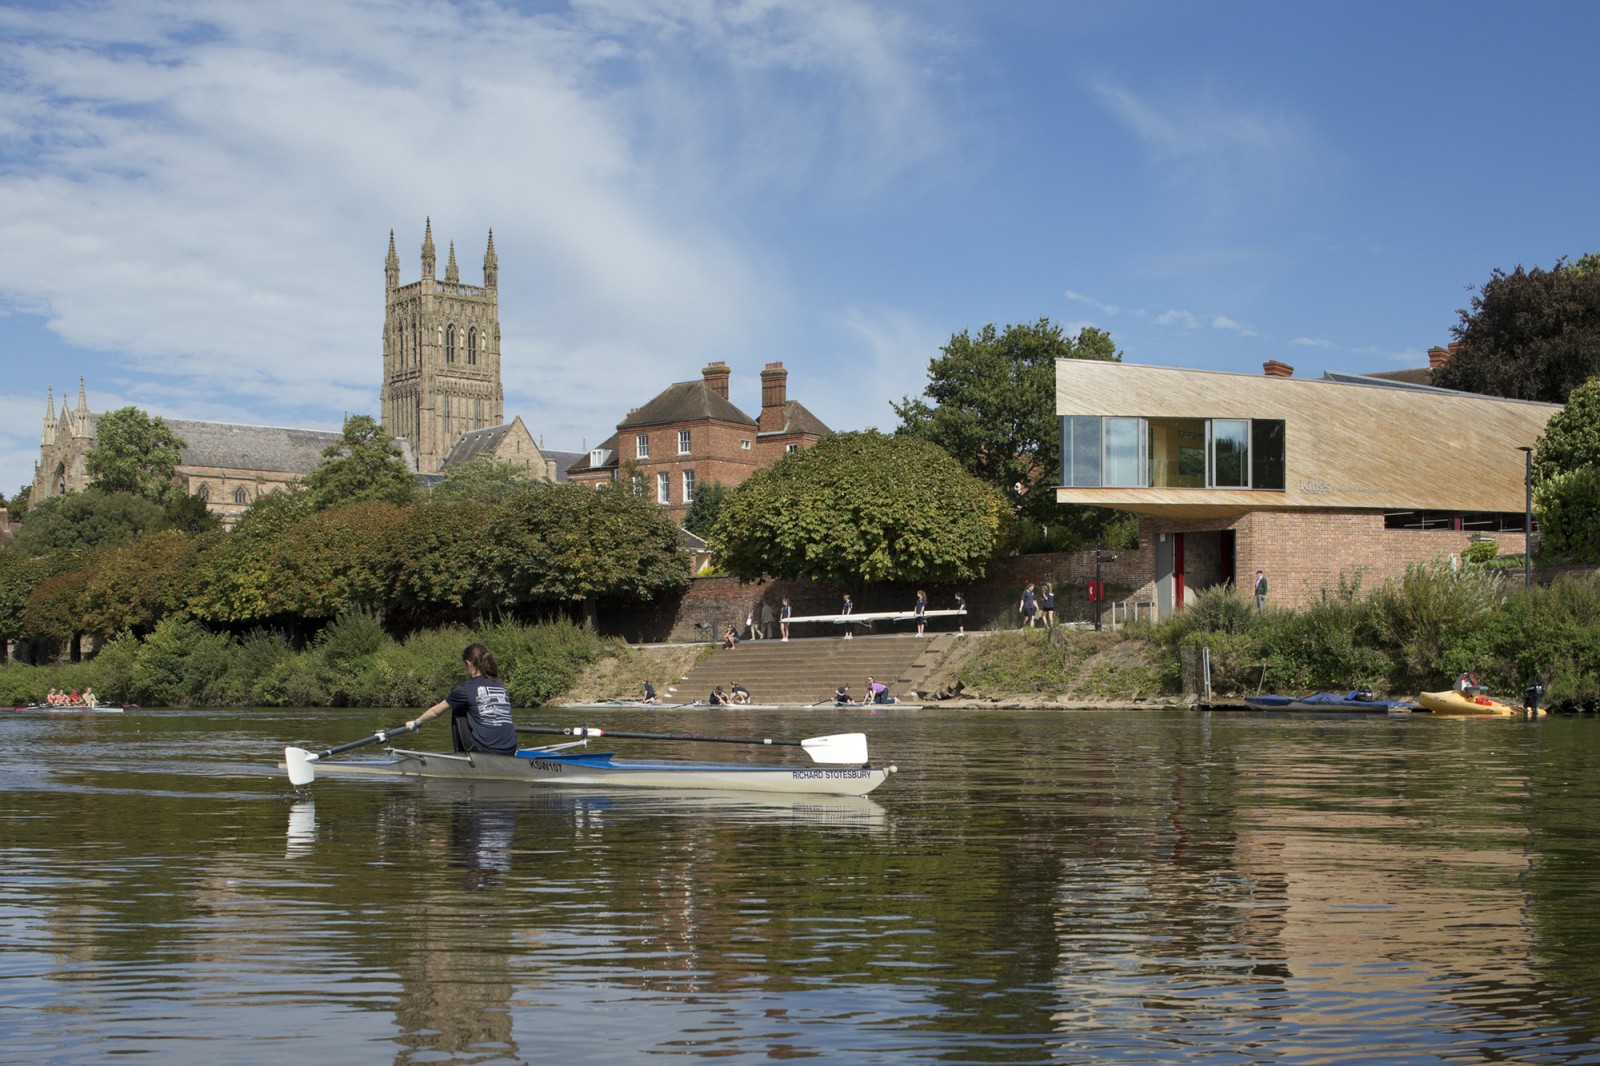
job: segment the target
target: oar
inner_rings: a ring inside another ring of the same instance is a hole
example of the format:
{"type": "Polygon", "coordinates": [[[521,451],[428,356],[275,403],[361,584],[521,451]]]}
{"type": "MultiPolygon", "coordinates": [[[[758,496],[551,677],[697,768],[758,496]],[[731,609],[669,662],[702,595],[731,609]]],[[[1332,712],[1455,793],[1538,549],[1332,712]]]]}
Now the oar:
{"type": "Polygon", "coordinates": [[[393,729],[380,731],[368,737],[316,753],[309,752],[304,749],[291,746],[285,748],[285,765],[291,783],[297,787],[311,783],[315,778],[314,762],[370,743],[386,741],[389,737],[415,731],[415,726],[402,725],[393,729]]]}
{"type": "Polygon", "coordinates": [[[808,738],[798,740],[763,738],[749,738],[619,731],[592,727],[561,727],[517,726],[517,733],[547,734],[597,738],[605,736],[633,739],[744,744],[802,747],[816,763],[861,764],[868,762],[868,750],[865,734],[859,732],[808,738]]]}

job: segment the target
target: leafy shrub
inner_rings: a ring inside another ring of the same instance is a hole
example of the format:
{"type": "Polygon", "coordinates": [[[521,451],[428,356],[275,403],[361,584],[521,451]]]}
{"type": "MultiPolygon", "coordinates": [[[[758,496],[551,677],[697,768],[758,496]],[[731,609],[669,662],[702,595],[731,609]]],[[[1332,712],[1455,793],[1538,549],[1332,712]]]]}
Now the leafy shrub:
{"type": "Polygon", "coordinates": [[[1490,564],[1499,553],[1499,543],[1492,540],[1473,542],[1461,551],[1461,557],[1464,565],[1473,565],[1482,566],[1490,564]]]}
{"type": "Polygon", "coordinates": [[[160,622],[148,636],[134,658],[131,671],[132,701],[141,704],[175,706],[204,702],[206,696],[228,672],[231,664],[231,640],[225,635],[211,633],[188,618],[170,617],[160,622]]]}

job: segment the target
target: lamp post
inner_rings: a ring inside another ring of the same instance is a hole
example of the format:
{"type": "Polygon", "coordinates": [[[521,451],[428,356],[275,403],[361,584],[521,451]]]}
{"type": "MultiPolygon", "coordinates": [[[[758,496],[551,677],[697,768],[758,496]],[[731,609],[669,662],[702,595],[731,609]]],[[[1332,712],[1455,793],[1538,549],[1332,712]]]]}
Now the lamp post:
{"type": "Polygon", "coordinates": [[[1531,588],[1531,532],[1532,510],[1532,466],[1533,448],[1529,446],[1519,446],[1519,450],[1525,454],[1525,466],[1524,565],[1525,588],[1531,588]]]}

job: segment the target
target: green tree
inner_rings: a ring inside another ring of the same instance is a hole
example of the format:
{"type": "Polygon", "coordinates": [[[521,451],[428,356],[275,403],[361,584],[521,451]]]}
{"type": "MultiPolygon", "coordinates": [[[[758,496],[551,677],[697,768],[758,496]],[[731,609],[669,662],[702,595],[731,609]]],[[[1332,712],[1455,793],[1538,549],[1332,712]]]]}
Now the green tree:
{"type": "Polygon", "coordinates": [[[1535,482],[1541,483],[1558,474],[1575,471],[1587,467],[1600,467],[1600,377],[1593,377],[1573,389],[1567,397],[1564,408],[1550,418],[1536,446],[1534,464],[1535,482]]]}
{"type": "Polygon", "coordinates": [[[677,529],[660,507],[621,487],[599,489],[575,483],[539,483],[509,502],[489,526],[483,564],[493,573],[497,601],[508,606],[529,602],[583,603],[590,612],[597,599],[611,597],[645,601],[686,588],[689,576],[688,557],[680,545],[677,529]]]}
{"type": "Polygon", "coordinates": [[[130,545],[145,534],[166,527],[167,517],[162,505],[148,498],[126,492],[108,493],[89,491],[41,500],[31,507],[14,540],[14,547],[25,554],[36,557],[58,552],[82,551],[130,545]]]}
{"type": "Polygon", "coordinates": [[[95,426],[96,444],[86,457],[85,466],[92,487],[106,493],[127,493],[163,503],[181,492],[173,480],[187,442],[175,435],[160,417],[153,417],[136,407],[129,406],[99,416],[95,426]]]}
{"type": "Polygon", "coordinates": [[[135,545],[99,553],[84,570],[87,574],[75,607],[81,612],[80,631],[109,636],[128,630],[140,635],[150,632],[165,616],[182,611],[189,601],[198,553],[197,539],[176,530],[165,530],[148,535],[135,545]]]}
{"type": "Polygon", "coordinates": [[[683,519],[683,528],[701,538],[707,538],[730,490],[720,482],[712,481],[696,487],[694,498],[683,519]]]}
{"type": "MultiPolygon", "coordinates": [[[[393,629],[408,630],[422,625],[480,621],[495,608],[496,581],[490,556],[490,526],[504,511],[505,505],[470,499],[444,501],[434,498],[405,512],[389,531],[383,575],[384,599],[393,615],[393,629]]],[[[532,483],[524,480],[518,491],[532,483]]]]}
{"type": "Polygon", "coordinates": [[[46,570],[39,562],[12,548],[0,549],[0,641],[18,640],[25,636],[24,616],[28,598],[46,575],[46,570]]]}
{"type": "Polygon", "coordinates": [[[1116,511],[1059,507],[1053,490],[1060,480],[1060,422],[1055,407],[1055,360],[1063,358],[1120,361],[1121,356],[1108,333],[1086,326],[1072,339],[1060,327],[1043,318],[1032,324],[1007,325],[1002,333],[989,323],[975,337],[966,331],[954,335],[928,367],[929,381],[923,394],[891,405],[902,422],[896,432],[934,442],[960,461],[966,470],[1003,494],[1020,515],[1042,525],[1070,523],[1082,535],[1092,536],[1099,526],[1116,518],[1116,511]]]}
{"type": "Polygon", "coordinates": [[[481,455],[469,461],[452,467],[427,494],[435,503],[467,500],[492,503],[502,501],[534,482],[524,467],[487,455],[481,455]]]}
{"type": "Polygon", "coordinates": [[[399,506],[409,504],[415,495],[415,481],[392,437],[370,416],[358,415],[346,419],[340,441],[323,450],[323,461],[305,480],[312,508],[319,511],[367,500],[380,500],[399,506]]]}
{"type": "Polygon", "coordinates": [[[721,567],[747,581],[764,576],[846,582],[865,581],[909,582],[966,580],[982,575],[994,553],[1008,509],[999,493],[969,473],[941,447],[919,438],[866,432],[833,434],[753,475],[728,495],[709,540],[721,567]]]}
{"type": "Polygon", "coordinates": [[[1600,371],[1600,275],[1595,256],[1586,256],[1570,267],[1561,259],[1551,270],[1517,268],[1509,274],[1497,269],[1472,299],[1470,309],[1459,310],[1460,320],[1450,331],[1459,345],[1450,360],[1432,373],[1435,386],[1510,398],[1564,403],[1572,390],[1600,371]]]}
{"type": "Polygon", "coordinates": [[[20,521],[27,512],[31,501],[31,485],[24,485],[11,497],[8,507],[8,515],[11,521],[20,521]]]}

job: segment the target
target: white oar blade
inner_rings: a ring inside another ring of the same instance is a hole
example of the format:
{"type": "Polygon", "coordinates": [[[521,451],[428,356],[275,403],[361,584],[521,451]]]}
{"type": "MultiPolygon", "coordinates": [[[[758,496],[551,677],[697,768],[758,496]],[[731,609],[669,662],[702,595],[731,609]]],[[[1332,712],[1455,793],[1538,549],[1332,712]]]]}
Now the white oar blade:
{"type": "Polygon", "coordinates": [[[860,732],[802,739],[800,743],[814,761],[821,763],[856,764],[866,763],[869,759],[866,735],[860,732]]]}
{"type": "Polygon", "coordinates": [[[304,749],[296,747],[285,747],[285,766],[291,783],[297,787],[309,784],[315,780],[314,756],[304,749]]]}

